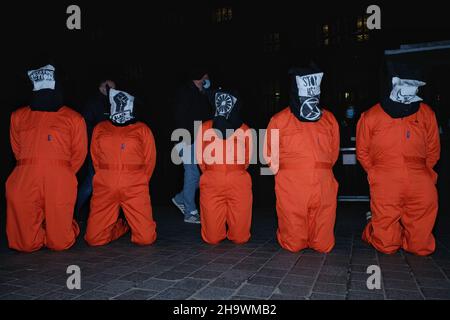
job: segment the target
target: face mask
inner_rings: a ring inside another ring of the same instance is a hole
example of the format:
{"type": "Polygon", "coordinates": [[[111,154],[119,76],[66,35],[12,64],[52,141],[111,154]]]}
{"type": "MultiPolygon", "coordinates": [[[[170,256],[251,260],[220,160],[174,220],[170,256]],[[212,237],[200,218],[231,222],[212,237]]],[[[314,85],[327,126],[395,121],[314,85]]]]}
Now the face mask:
{"type": "Polygon", "coordinates": [[[45,66],[35,70],[28,71],[28,76],[31,81],[32,81],[33,85],[33,91],[38,91],[44,89],[49,89],[54,90],[55,88],[55,68],[51,65],[47,65],[45,66]]]}
{"type": "Polygon", "coordinates": [[[203,90],[204,89],[209,89],[211,85],[211,81],[208,79],[204,79],[202,83],[203,90]]]}
{"type": "Polygon", "coordinates": [[[113,89],[109,89],[109,97],[111,108],[110,117],[111,121],[117,124],[124,124],[134,119],[133,108],[134,110],[134,97],[127,93],[126,92],[113,89]]]}
{"type": "Polygon", "coordinates": [[[322,114],[320,107],[320,86],[323,75],[323,73],[314,73],[316,74],[301,75],[303,76],[297,75],[295,76],[295,80],[297,85],[299,102],[299,118],[304,121],[316,121],[320,119],[322,114]]]}
{"type": "Polygon", "coordinates": [[[354,117],[354,108],[348,108],[346,111],[346,117],[349,119],[353,119],[354,117]]]}
{"type": "Polygon", "coordinates": [[[418,88],[425,85],[427,83],[417,80],[401,79],[397,77],[392,77],[392,83],[393,87],[390,96],[390,98],[392,101],[404,104],[410,104],[414,102],[418,102],[423,100],[418,96],[417,97],[418,88]]]}

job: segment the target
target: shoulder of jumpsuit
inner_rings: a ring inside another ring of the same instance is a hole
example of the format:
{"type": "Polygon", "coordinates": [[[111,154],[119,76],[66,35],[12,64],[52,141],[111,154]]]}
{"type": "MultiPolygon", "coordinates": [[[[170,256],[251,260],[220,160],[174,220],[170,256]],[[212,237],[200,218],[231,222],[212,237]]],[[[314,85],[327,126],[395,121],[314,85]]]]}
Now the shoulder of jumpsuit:
{"type": "Polygon", "coordinates": [[[364,119],[367,121],[371,121],[371,119],[375,119],[376,123],[380,121],[380,117],[384,117],[386,116],[390,117],[382,108],[380,103],[378,103],[376,104],[368,109],[369,110],[364,111],[361,116],[364,116],[364,119]]]}
{"type": "Polygon", "coordinates": [[[11,113],[11,116],[17,118],[22,116],[31,112],[31,108],[28,106],[22,106],[15,110],[11,113]]]}
{"type": "Polygon", "coordinates": [[[113,128],[115,128],[114,127],[109,120],[104,120],[95,125],[94,129],[97,133],[101,130],[109,130],[113,128]]]}
{"type": "Polygon", "coordinates": [[[56,112],[63,116],[71,119],[74,121],[83,121],[84,124],[85,122],[84,117],[78,112],[67,106],[63,106],[56,112]]]}
{"type": "Polygon", "coordinates": [[[294,116],[291,111],[289,106],[272,116],[270,121],[273,125],[275,121],[277,129],[278,128],[281,128],[285,126],[288,122],[292,115],[293,116],[294,116]]]}
{"type": "Polygon", "coordinates": [[[434,116],[435,114],[435,113],[431,106],[426,103],[422,102],[420,104],[419,112],[422,113],[426,114],[428,116],[434,116]]]}
{"type": "Polygon", "coordinates": [[[242,123],[241,127],[238,129],[243,129],[241,130],[246,131],[250,129],[250,128],[246,123],[242,123]]]}
{"type": "Polygon", "coordinates": [[[213,120],[205,120],[207,121],[203,121],[202,124],[202,130],[204,130],[211,129],[213,126],[213,120]]]}
{"type": "Polygon", "coordinates": [[[326,120],[337,123],[337,121],[333,113],[327,109],[325,108],[321,108],[322,110],[322,116],[320,120],[319,121],[323,119],[326,120]]]}
{"type": "Polygon", "coordinates": [[[135,126],[133,127],[140,130],[149,131],[151,132],[151,130],[150,126],[145,123],[141,121],[138,121],[131,125],[135,126]]]}
{"type": "Polygon", "coordinates": [[[11,120],[17,128],[18,125],[20,127],[23,121],[21,120],[25,120],[26,123],[26,118],[31,112],[31,108],[28,106],[22,106],[24,107],[20,107],[11,113],[11,120]]]}

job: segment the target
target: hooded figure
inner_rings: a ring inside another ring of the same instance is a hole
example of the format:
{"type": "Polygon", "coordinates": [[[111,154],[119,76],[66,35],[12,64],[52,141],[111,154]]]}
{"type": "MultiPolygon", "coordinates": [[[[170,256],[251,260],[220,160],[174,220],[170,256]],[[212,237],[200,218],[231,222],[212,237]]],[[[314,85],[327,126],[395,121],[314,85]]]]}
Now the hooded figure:
{"type": "Polygon", "coordinates": [[[220,89],[214,91],[210,96],[211,102],[215,107],[215,112],[213,120],[213,128],[217,129],[221,134],[222,138],[227,138],[236,130],[242,126],[243,122],[240,115],[241,101],[236,92],[229,91],[229,92],[220,89]]]}
{"type": "Polygon", "coordinates": [[[131,242],[141,245],[147,245],[153,243],[156,239],[156,225],[153,219],[151,203],[149,192],[149,182],[155,166],[156,158],[156,151],[154,137],[149,127],[142,122],[138,121],[135,104],[136,100],[133,96],[123,91],[109,89],[109,100],[111,105],[110,119],[99,123],[94,129],[91,145],[91,155],[95,171],[93,183],[93,193],[91,201],[91,206],[85,238],[89,245],[94,246],[104,245],[122,236],[131,228],[131,242]],[[120,209],[122,209],[126,220],[119,218],[120,209]]]}
{"type": "Polygon", "coordinates": [[[320,101],[320,86],[323,74],[316,68],[307,68],[290,70],[291,94],[290,98],[291,106],[286,108],[272,117],[267,128],[264,154],[275,176],[276,207],[278,218],[277,238],[281,246],[290,251],[295,252],[307,248],[311,248],[320,252],[330,252],[335,245],[334,230],[338,184],[334,177],[332,169],[339,155],[339,128],[336,120],[332,113],[322,108],[320,101]]]}
{"type": "Polygon", "coordinates": [[[386,92],[381,102],[362,114],[357,126],[357,158],[368,174],[371,197],[371,210],[372,216],[363,233],[363,240],[371,244],[378,250],[384,253],[394,253],[400,248],[418,255],[429,255],[435,250],[435,242],[432,232],[437,213],[437,192],[435,186],[437,174],[432,170],[439,158],[440,151],[439,132],[434,112],[417,94],[419,88],[425,84],[412,67],[392,63],[389,74],[390,92],[386,92]]]}
{"type": "Polygon", "coordinates": [[[308,68],[294,68],[289,71],[291,88],[290,97],[290,107],[293,114],[302,122],[315,122],[321,119],[322,114],[320,102],[320,87],[323,75],[323,72],[313,66],[308,68]]]}
{"type": "Polygon", "coordinates": [[[200,180],[200,202],[201,234],[204,241],[210,244],[216,244],[226,238],[238,244],[247,242],[250,238],[250,232],[252,212],[252,179],[246,170],[250,164],[252,139],[251,132],[248,126],[241,121],[240,114],[240,98],[234,91],[218,90],[211,93],[211,98],[216,110],[214,118],[203,123],[197,137],[196,148],[197,160],[202,173],[200,180]]]}
{"type": "Polygon", "coordinates": [[[54,250],[65,250],[72,246],[79,232],[79,227],[73,219],[73,213],[77,190],[77,184],[76,173],[83,163],[87,152],[87,141],[86,126],[82,116],[63,104],[62,93],[55,69],[52,65],[48,65],[28,72],[29,78],[33,84],[33,92],[30,105],[16,110],[11,117],[10,134],[11,146],[18,163],[6,183],[7,215],[7,232],[9,247],[20,251],[29,252],[35,251],[44,246],[54,250]]]}

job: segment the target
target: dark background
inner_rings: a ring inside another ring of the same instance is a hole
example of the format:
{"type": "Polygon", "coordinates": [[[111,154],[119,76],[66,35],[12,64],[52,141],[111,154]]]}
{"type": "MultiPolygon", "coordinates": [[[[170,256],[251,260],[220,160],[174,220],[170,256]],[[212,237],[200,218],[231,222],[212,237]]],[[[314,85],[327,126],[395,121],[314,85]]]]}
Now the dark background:
{"type": "MultiPolygon", "coordinates": [[[[2,73],[1,80],[0,108],[1,112],[0,137],[2,154],[1,179],[1,233],[4,237],[4,182],[15,165],[9,143],[9,118],[11,111],[27,103],[31,88],[25,73],[42,54],[50,55],[56,60],[58,69],[62,71],[67,105],[81,111],[86,100],[96,92],[99,79],[107,73],[117,82],[119,88],[138,96],[145,102],[144,120],[151,127],[156,139],[158,153],[156,170],[151,182],[152,202],[156,205],[167,205],[172,197],[181,187],[182,169],[170,162],[170,135],[173,129],[172,110],[175,89],[187,79],[187,73],[192,65],[203,64],[209,65],[213,84],[231,85],[240,91],[244,101],[243,119],[253,128],[265,128],[271,116],[285,107],[288,99],[287,72],[289,67],[301,64],[313,59],[325,72],[322,89],[322,100],[341,122],[347,105],[353,104],[359,113],[377,103],[384,83],[384,50],[397,49],[403,44],[450,40],[449,11],[443,1],[219,1],[130,1],[21,1],[2,3],[0,23],[2,73]],[[369,31],[363,23],[367,6],[375,3],[381,7],[381,30],[369,31]],[[81,7],[81,30],[67,30],[66,25],[66,7],[75,3],[81,7]]],[[[448,49],[408,55],[400,57],[414,62],[425,71],[427,85],[420,94],[434,109],[443,128],[443,159],[448,159],[448,124],[450,104],[450,55],[448,49]]],[[[274,206],[273,178],[259,175],[259,167],[255,165],[250,168],[253,178],[255,207],[274,206]]],[[[441,194],[449,181],[442,160],[439,165],[441,194]]]]}

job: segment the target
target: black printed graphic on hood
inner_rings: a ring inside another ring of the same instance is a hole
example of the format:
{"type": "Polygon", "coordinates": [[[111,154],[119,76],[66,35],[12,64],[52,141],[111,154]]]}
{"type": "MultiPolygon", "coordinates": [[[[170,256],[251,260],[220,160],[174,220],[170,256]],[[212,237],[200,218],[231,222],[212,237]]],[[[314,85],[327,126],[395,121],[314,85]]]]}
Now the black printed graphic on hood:
{"type": "Polygon", "coordinates": [[[302,69],[291,69],[289,72],[291,84],[290,103],[291,110],[300,121],[307,122],[313,122],[317,121],[321,118],[322,114],[320,102],[320,95],[321,91],[320,88],[323,75],[324,73],[315,68],[306,68],[302,69]]]}
{"type": "Polygon", "coordinates": [[[240,111],[241,103],[240,98],[237,93],[231,90],[230,91],[224,90],[218,89],[220,90],[215,90],[211,96],[212,101],[216,111],[213,120],[213,127],[221,132],[223,138],[228,138],[232,133],[231,129],[235,130],[242,126],[243,121],[240,116],[240,111]]]}
{"type": "Polygon", "coordinates": [[[119,125],[125,125],[129,124],[135,120],[134,109],[134,97],[126,92],[117,90],[111,88],[109,91],[110,109],[110,119],[114,124],[119,125]]]}

